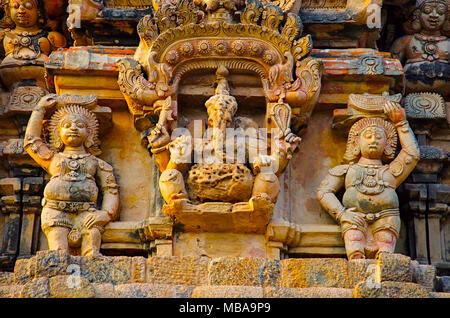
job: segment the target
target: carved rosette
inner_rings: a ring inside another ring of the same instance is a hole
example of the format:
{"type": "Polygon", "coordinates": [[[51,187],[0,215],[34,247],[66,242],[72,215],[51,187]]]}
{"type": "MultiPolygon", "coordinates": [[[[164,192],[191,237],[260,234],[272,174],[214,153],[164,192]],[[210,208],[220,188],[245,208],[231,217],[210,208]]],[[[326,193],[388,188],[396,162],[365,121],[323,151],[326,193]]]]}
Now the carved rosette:
{"type": "Polygon", "coordinates": [[[444,98],[440,94],[434,93],[413,93],[406,96],[403,102],[407,115],[411,119],[447,119],[446,108],[446,104],[444,98]]]}

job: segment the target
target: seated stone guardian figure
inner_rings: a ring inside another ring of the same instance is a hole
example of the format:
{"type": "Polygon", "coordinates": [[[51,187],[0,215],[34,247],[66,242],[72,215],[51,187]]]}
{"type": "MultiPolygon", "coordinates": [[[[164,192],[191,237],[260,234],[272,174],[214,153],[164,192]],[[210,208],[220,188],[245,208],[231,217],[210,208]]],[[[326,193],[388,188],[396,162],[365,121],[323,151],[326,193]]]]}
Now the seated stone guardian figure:
{"type": "Polygon", "coordinates": [[[399,212],[399,201],[395,190],[407,177],[412,171],[420,158],[418,145],[406,119],[405,110],[396,103],[388,100],[384,107],[384,112],[392,122],[379,118],[364,118],[356,122],[350,129],[344,161],[350,163],[337,166],[329,170],[327,177],[322,181],[317,192],[317,198],[322,206],[341,226],[347,255],[349,260],[377,257],[378,253],[384,252],[393,253],[399,234],[401,223],[399,212]],[[395,157],[398,135],[402,148],[399,154],[395,157]],[[345,190],[341,203],[336,195],[344,186],[345,190]],[[383,160],[393,160],[390,164],[383,164],[383,160]]]}
{"type": "Polygon", "coordinates": [[[391,49],[393,57],[401,60],[404,64],[404,68],[406,80],[406,93],[428,91],[439,93],[447,99],[449,95],[448,82],[450,75],[449,57],[450,51],[450,41],[444,33],[445,25],[448,21],[449,9],[446,0],[418,0],[416,3],[417,9],[414,15],[414,19],[411,24],[411,28],[418,33],[399,38],[394,43],[391,49]]]}
{"type": "Polygon", "coordinates": [[[98,122],[95,114],[82,105],[82,96],[59,96],[51,94],[43,97],[33,111],[29,120],[24,141],[24,148],[29,154],[51,177],[44,190],[43,208],[41,216],[42,228],[47,238],[49,250],[69,250],[69,246],[74,248],[81,247],[81,256],[100,256],[101,236],[107,223],[117,218],[119,202],[118,189],[112,167],[104,161],[96,157],[100,152],[98,134],[98,122]],[[49,121],[48,132],[50,143],[50,148],[41,137],[44,117],[54,107],[58,108],[49,121]],[[99,190],[102,194],[101,208],[97,207],[99,190]]]}

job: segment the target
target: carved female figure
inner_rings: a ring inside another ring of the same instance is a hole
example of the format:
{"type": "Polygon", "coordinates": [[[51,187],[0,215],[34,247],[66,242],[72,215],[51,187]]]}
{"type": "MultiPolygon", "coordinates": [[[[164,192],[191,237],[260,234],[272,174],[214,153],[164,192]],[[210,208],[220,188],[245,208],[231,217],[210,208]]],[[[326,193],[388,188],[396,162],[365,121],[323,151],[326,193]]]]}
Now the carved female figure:
{"type": "Polygon", "coordinates": [[[399,202],[395,190],[407,177],[412,171],[420,158],[420,154],[417,143],[407,121],[404,109],[394,102],[388,101],[384,107],[385,112],[392,123],[380,118],[364,118],[354,124],[350,130],[344,159],[348,164],[337,166],[329,170],[327,177],[323,180],[317,192],[317,198],[324,209],[340,223],[342,230],[347,255],[349,259],[372,257],[381,252],[394,252],[396,242],[400,229],[399,202]],[[398,156],[394,159],[398,134],[402,149],[398,156]],[[341,203],[335,195],[344,186],[345,190],[341,203]],[[388,165],[382,163],[382,159],[387,160],[395,159],[388,165]]]}
{"type": "Polygon", "coordinates": [[[406,64],[404,68],[407,81],[407,92],[416,91],[433,91],[448,96],[446,88],[447,82],[450,75],[450,68],[448,64],[450,49],[450,41],[444,34],[445,24],[448,23],[449,8],[446,0],[418,0],[416,4],[417,8],[412,27],[417,33],[413,35],[404,36],[396,40],[391,48],[392,56],[399,59],[406,64]]]}
{"type": "Polygon", "coordinates": [[[12,20],[15,24],[14,30],[7,32],[3,40],[5,52],[5,58],[1,64],[17,64],[17,61],[39,60],[43,63],[50,52],[55,49],[66,45],[66,40],[63,35],[57,32],[48,32],[40,28],[38,22],[38,4],[37,0],[10,0],[10,15],[12,20]]]}
{"type": "Polygon", "coordinates": [[[43,230],[47,237],[50,250],[67,250],[71,247],[81,247],[81,256],[98,256],[101,242],[101,235],[106,224],[117,218],[119,202],[118,189],[113,172],[113,168],[108,164],[94,155],[99,155],[98,124],[95,114],[70,99],[65,101],[56,95],[50,94],[42,98],[32,113],[27,127],[24,144],[24,148],[36,162],[50,174],[51,178],[44,190],[43,208],[41,216],[43,230]],[[51,117],[49,127],[50,149],[41,137],[42,123],[46,111],[58,104],[62,105],[51,117]],[[97,209],[97,202],[99,187],[103,195],[101,209],[97,209]]]}

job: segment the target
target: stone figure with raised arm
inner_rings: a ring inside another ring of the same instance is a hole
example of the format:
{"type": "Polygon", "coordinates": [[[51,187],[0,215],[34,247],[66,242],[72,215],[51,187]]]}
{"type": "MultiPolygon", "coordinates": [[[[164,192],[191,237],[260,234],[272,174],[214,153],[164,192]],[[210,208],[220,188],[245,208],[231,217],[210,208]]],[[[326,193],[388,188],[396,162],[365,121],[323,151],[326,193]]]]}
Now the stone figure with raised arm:
{"type": "Polygon", "coordinates": [[[35,161],[46,171],[50,174],[51,178],[44,190],[43,208],[41,216],[42,228],[48,240],[49,250],[69,250],[69,247],[81,247],[81,256],[100,256],[101,235],[107,223],[117,218],[119,203],[118,186],[116,182],[112,167],[104,161],[96,157],[100,152],[98,134],[98,122],[95,114],[87,108],[86,104],[97,103],[90,97],[51,94],[43,97],[33,111],[27,127],[24,144],[24,148],[35,161]],[[49,120],[48,131],[50,146],[41,138],[45,113],[56,107],[57,109],[49,120]],[[102,200],[100,209],[97,205],[99,191],[102,191],[102,200]]]}
{"type": "Polygon", "coordinates": [[[405,110],[397,103],[388,100],[384,107],[384,111],[391,122],[380,118],[365,118],[356,122],[350,129],[344,161],[350,163],[333,167],[321,184],[317,192],[317,198],[322,206],[341,226],[347,255],[349,260],[375,257],[382,252],[393,253],[399,234],[401,223],[399,212],[399,201],[395,190],[408,176],[413,170],[420,158],[419,147],[406,119],[405,110]],[[336,193],[345,186],[342,202],[337,198],[336,193]],[[402,149],[396,157],[397,135],[400,141],[402,149]],[[388,164],[383,164],[383,160],[393,160],[388,164]]]}

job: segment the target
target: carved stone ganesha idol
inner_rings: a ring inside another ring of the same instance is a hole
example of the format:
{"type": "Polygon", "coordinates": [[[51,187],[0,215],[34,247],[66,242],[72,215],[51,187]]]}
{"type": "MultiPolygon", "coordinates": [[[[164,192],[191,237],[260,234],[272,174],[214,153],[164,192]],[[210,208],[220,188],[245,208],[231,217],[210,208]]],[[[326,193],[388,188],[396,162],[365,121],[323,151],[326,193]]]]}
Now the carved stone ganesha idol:
{"type": "MultiPolygon", "coordinates": [[[[238,107],[237,101],[230,93],[227,77],[230,72],[222,65],[216,70],[217,86],[215,90],[215,94],[208,99],[205,104],[208,116],[208,129],[211,133],[205,138],[199,138],[194,143],[200,143],[200,147],[193,147],[192,138],[184,135],[172,140],[165,129],[166,123],[162,122],[158,124],[149,137],[149,142],[156,160],[162,172],[159,182],[160,190],[167,204],[165,211],[169,215],[171,210],[184,209],[207,202],[216,202],[215,207],[220,206],[219,202],[227,202],[222,208],[234,203],[233,209],[240,208],[252,210],[263,209],[270,214],[277,199],[279,190],[278,177],[285,168],[300,139],[289,131],[290,113],[290,106],[283,104],[287,111],[284,118],[280,116],[273,116],[275,121],[286,128],[283,133],[282,129],[275,130],[278,134],[273,137],[281,146],[278,151],[274,151],[268,156],[266,140],[260,140],[258,135],[249,136],[242,144],[238,144],[236,138],[227,138],[230,128],[245,130],[249,128],[257,129],[258,125],[252,119],[244,117],[234,117],[238,107]],[[195,163],[195,158],[202,158],[200,163],[195,163]],[[242,151],[243,161],[237,154],[242,151]],[[258,152],[261,148],[265,148],[265,153],[258,152]],[[190,167],[192,157],[194,161],[194,165],[190,167]],[[184,179],[187,171],[186,180],[187,190],[184,179]],[[283,119],[288,119],[283,125],[283,119]]],[[[160,118],[171,118],[171,116],[164,116],[164,109],[160,114],[160,118]]]]}
{"type": "Polygon", "coordinates": [[[96,115],[88,109],[96,105],[96,96],[72,96],[51,94],[43,97],[32,112],[27,128],[24,143],[24,148],[35,161],[46,171],[50,174],[51,178],[44,190],[43,208],[41,216],[42,228],[47,238],[49,250],[69,250],[69,247],[76,248],[81,246],[81,256],[100,256],[101,235],[107,223],[117,218],[119,202],[118,187],[114,177],[113,168],[106,162],[95,156],[100,154],[98,134],[98,121],[96,115]],[[44,116],[56,107],[57,109],[50,119],[46,129],[50,139],[50,146],[41,138],[44,116]],[[97,205],[99,191],[102,191],[102,200],[100,209],[97,205]]]}
{"type": "Polygon", "coordinates": [[[420,158],[418,145],[406,119],[405,110],[398,104],[388,100],[384,107],[384,111],[390,121],[376,117],[360,119],[350,129],[344,161],[349,163],[331,168],[328,174],[321,184],[317,192],[317,199],[325,210],[340,223],[345,244],[346,252],[349,260],[375,257],[382,252],[393,253],[399,233],[401,224],[399,212],[399,201],[395,190],[407,177],[412,171],[420,158]],[[394,159],[398,135],[402,148],[399,154],[394,159]],[[341,203],[335,194],[344,186],[345,190],[341,203]],[[393,160],[390,164],[383,164],[382,160],[393,160]]]}

